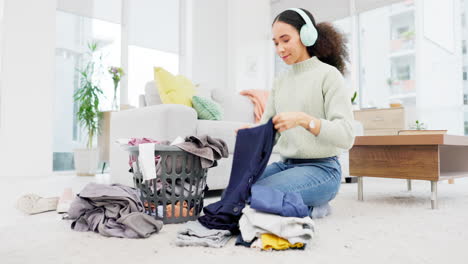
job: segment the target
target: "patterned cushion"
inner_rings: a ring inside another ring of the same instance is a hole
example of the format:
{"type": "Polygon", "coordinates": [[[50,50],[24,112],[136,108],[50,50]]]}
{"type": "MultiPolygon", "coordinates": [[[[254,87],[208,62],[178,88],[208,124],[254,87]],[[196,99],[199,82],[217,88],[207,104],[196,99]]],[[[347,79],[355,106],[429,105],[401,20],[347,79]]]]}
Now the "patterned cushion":
{"type": "Polygon", "coordinates": [[[198,119],[209,120],[222,120],[223,116],[223,111],[220,105],[214,101],[206,97],[194,96],[193,95],[192,100],[193,108],[195,109],[198,115],[198,119]]]}

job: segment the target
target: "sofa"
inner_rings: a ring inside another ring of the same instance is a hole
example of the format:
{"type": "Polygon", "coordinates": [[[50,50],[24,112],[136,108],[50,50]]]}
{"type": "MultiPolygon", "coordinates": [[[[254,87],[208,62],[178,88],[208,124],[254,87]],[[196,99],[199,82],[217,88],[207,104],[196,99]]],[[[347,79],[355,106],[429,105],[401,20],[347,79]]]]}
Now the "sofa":
{"type": "MultiPolygon", "coordinates": [[[[196,111],[192,108],[183,105],[167,104],[162,104],[154,81],[149,81],[145,87],[145,94],[139,97],[139,108],[116,112],[112,113],[111,119],[110,140],[110,173],[113,182],[133,186],[132,175],[129,171],[128,154],[118,144],[114,143],[117,139],[126,138],[138,138],[145,137],[160,140],[173,140],[178,136],[184,137],[190,135],[202,135],[207,134],[213,137],[223,139],[227,144],[229,151],[229,157],[218,160],[218,166],[208,169],[207,184],[211,190],[223,189],[228,185],[236,137],[235,130],[244,125],[254,123],[254,107],[250,99],[237,93],[231,93],[221,90],[204,91],[199,89],[197,93],[201,96],[209,97],[221,105],[224,111],[224,117],[222,121],[204,120],[198,120],[196,111]]],[[[343,175],[346,177],[348,160],[345,152],[341,158],[343,165],[343,175]]],[[[274,147],[269,163],[281,160],[279,154],[274,147]]],[[[362,126],[356,122],[355,130],[362,131],[362,126]]]]}
{"type": "MultiPolygon", "coordinates": [[[[223,189],[228,185],[236,137],[235,130],[244,125],[254,123],[254,110],[252,102],[247,97],[237,94],[228,93],[222,90],[204,91],[198,91],[198,95],[210,97],[222,106],[224,113],[223,121],[203,120],[198,120],[196,111],[192,108],[183,105],[167,104],[162,104],[154,81],[149,81],[145,87],[145,94],[139,97],[139,108],[116,112],[112,113],[110,135],[110,173],[113,182],[133,186],[132,175],[129,171],[128,154],[118,144],[114,143],[119,138],[138,138],[145,137],[160,140],[173,140],[178,136],[200,135],[207,134],[213,137],[223,139],[227,144],[230,157],[219,160],[216,167],[208,169],[207,184],[211,190],[223,189]]],[[[280,157],[278,153],[274,151],[269,162],[279,161],[280,157]]]]}

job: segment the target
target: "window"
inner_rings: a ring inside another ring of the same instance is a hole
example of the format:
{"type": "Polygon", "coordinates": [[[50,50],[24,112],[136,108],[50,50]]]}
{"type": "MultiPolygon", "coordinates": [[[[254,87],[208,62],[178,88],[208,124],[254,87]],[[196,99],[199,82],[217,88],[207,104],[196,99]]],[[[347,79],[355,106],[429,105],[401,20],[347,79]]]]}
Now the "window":
{"type": "Polygon", "coordinates": [[[110,110],[111,102],[113,95],[113,86],[112,79],[107,75],[107,66],[120,66],[120,25],[96,19],[84,17],[61,11],[56,11],[56,47],[55,51],[56,71],[55,77],[56,81],[54,94],[53,119],[54,132],[53,147],[53,171],[74,170],[73,159],[73,149],[84,146],[84,141],[86,140],[76,119],[77,106],[73,100],[73,94],[79,85],[79,77],[76,69],[81,68],[84,62],[84,55],[87,51],[87,43],[93,41],[97,41],[103,56],[101,73],[98,77],[104,94],[101,99],[100,104],[101,110],[110,110]]]}
{"type": "Polygon", "coordinates": [[[132,45],[128,47],[129,67],[128,73],[129,93],[129,104],[136,106],[140,103],[138,101],[139,95],[144,94],[144,89],[147,82],[154,79],[154,67],[162,67],[176,76],[179,72],[179,58],[178,54],[132,45]]]}
{"type": "Polygon", "coordinates": [[[375,107],[384,108],[389,107],[390,101],[399,101],[406,106],[413,106],[416,104],[415,81],[414,75],[415,69],[415,59],[416,53],[414,49],[415,29],[415,18],[414,5],[412,1],[405,1],[405,2],[394,4],[368,11],[359,14],[359,26],[360,58],[360,82],[362,97],[362,107],[375,107]]]}
{"type": "Polygon", "coordinates": [[[169,1],[161,0],[140,0],[136,1],[128,1],[129,8],[127,25],[128,35],[128,103],[134,106],[139,106],[139,96],[144,93],[145,84],[149,81],[154,80],[154,67],[162,67],[173,74],[179,74],[179,24],[180,0],[173,0],[169,1]]]}
{"type": "MultiPolygon", "coordinates": [[[[461,14],[461,23],[462,31],[461,35],[462,43],[462,56],[463,56],[462,60],[463,64],[462,73],[463,87],[464,95],[463,95],[465,107],[468,107],[468,67],[467,44],[468,35],[467,28],[467,23],[468,1],[466,0],[460,0],[461,14]]],[[[468,112],[465,108],[464,119],[465,119],[464,124],[464,134],[468,136],[468,112]]]]}

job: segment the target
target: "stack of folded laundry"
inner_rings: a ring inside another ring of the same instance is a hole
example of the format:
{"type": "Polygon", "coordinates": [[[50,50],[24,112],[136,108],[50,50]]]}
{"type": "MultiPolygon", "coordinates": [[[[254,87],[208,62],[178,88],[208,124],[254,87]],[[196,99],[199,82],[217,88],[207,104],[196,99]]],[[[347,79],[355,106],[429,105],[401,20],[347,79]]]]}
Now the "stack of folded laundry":
{"type": "Polygon", "coordinates": [[[313,237],[315,232],[314,225],[314,221],[309,217],[308,208],[303,202],[301,196],[297,193],[284,193],[266,186],[254,185],[251,191],[250,207],[248,204],[243,210],[239,223],[239,227],[241,234],[237,238],[236,245],[241,245],[253,248],[258,248],[264,250],[304,249],[313,237]]]}

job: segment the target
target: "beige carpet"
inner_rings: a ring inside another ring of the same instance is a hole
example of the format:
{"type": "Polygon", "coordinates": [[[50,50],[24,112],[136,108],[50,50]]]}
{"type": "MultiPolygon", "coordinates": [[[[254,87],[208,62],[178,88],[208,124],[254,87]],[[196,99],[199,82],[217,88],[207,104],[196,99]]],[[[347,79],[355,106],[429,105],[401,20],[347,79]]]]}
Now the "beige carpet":
{"type": "MultiPolygon", "coordinates": [[[[75,192],[80,190],[89,181],[105,183],[109,181],[109,175],[101,175],[97,177],[78,177],[71,175],[55,175],[46,178],[36,179],[28,178],[14,179],[0,178],[1,194],[0,208],[2,215],[0,222],[0,263],[124,263],[128,264],[159,263],[238,263],[242,261],[252,263],[264,260],[273,263],[468,263],[468,179],[458,179],[454,185],[443,182],[439,183],[439,210],[430,210],[430,182],[417,181],[413,182],[413,192],[406,192],[406,181],[365,178],[364,187],[365,202],[358,202],[356,198],[357,188],[356,184],[343,184],[340,193],[332,203],[333,214],[327,218],[316,221],[317,235],[305,251],[261,252],[246,248],[234,246],[234,238],[222,249],[192,247],[188,248],[179,248],[174,245],[175,234],[181,225],[165,225],[160,233],[154,235],[147,239],[134,240],[102,237],[98,234],[76,232],[70,229],[70,222],[61,220],[61,216],[53,212],[31,216],[25,215],[14,208],[15,201],[23,193],[34,192],[42,196],[58,196],[65,187],[72,187],[75,192]]],[[[207,200],[211,203],[219,198],[215,197],[207,200]]]]}

